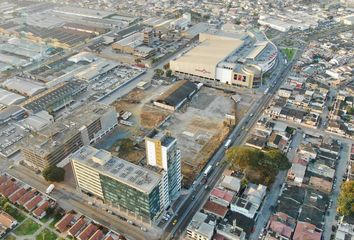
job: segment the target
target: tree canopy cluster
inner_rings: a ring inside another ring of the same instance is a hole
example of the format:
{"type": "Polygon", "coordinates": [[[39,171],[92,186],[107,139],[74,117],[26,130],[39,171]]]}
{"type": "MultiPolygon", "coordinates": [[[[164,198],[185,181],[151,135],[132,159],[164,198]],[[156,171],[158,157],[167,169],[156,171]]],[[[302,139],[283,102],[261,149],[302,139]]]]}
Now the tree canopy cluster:
{"type": "Polygon", "coordinates": [[[133,140],[132,140],[128,138],[124,138],[126,139],[122,139],[118,142],[119,148],[120,146],[119,150],[123,155],[128,153],[132,151],[134,148],[134,144],[133,140]]]}
{"type": "Polygon", "coordinates": [[[242,146],[240,147],[234,147],[229,149],[226,155],[228,160],[231,164],[231,170],[243,170],[246,174],[246,178],[252,182],[268,185],[268,186],[273,183],[278,172],[280,171],[289,169],[291,165],[286,156],[280,151],[276,149],[265,152],[260,150],[249,147],[242,146]]]}
{"type": "Polygon", "coordinates": [[[53,166],[49,166],[43,170],[42,174],[44,178],[46,181],[55,182],[60,182],[64,180],[65,174],[65,170],[62,168],[58,167],[54,165],[53,166]]]}
{"type": "Polygon", "coordinates": [[[341,215],[348,216],[354,216],[354,182],[352,179],[351,181],[347,181],[343,183],[341,187],[341,191],[338,200],[338,211],[341,215]]]}

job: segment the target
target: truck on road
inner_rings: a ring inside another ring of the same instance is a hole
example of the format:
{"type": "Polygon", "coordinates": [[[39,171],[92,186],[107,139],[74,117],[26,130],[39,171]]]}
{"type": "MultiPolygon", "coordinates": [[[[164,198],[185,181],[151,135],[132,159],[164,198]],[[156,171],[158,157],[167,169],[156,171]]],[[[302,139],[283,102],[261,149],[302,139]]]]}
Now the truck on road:
{"type": "Polygon", "coordinates": [[[204,176],[207,177],[210,173],[212,169],[212,165],[208,165],[206,169],[204,171],[204,176]]]}
{"type": "Polygon", "coordinates": [[[55,187],[55,185],[54,184],[50,184],[46,190],[46,194],[50,194],[53,190],[55,187]]]}

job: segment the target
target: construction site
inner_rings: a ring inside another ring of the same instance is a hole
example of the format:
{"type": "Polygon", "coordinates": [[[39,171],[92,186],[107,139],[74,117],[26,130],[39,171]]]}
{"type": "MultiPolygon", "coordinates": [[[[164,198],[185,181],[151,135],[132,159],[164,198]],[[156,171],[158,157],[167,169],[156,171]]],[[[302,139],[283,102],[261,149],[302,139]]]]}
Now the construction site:
{"type": "Polygon", "coordinates": [[[110,137],[114,139],[109,146],[101,146],[121,156],[124,153],[119,154],[119,141],[129,138],[134,144],[131,152],[141,152],[138,154],[131,154],[125,151],[126,159],[133,162],[138,163],[144,159],[144,137],[150,130],[155,128],[168,131],[176,138],[182,155],[182,162],[183,184],[186,188],[194,181],[194,177],[201,171],[209,159],[227,136],[229,132],[243,115],[247,112],[249,108],[258,98],[252,91],[240,91],[240,93],[234,93],[203,86],[199,85],[197,91],[174,89],[174,86],[184,86],[178,82],[173,84],[167,84],[153,85],[147,89],[143,90],[136,88],[124,97],[118,100],[112,104],[118,113],[122,116],[129,112],[129,118],[123,121],[121,119],[118,129],[121,137],[113,136],[110,137]],[[166,97],[170,103],[175,103],[178,107],[169,110],[162,106],[156,106],[153,101],[166,97]],[[236,95],[240,101],[236,104],[235,99],[236,95]],[[165,93],[169,93],[167,97],[165,93]]]}

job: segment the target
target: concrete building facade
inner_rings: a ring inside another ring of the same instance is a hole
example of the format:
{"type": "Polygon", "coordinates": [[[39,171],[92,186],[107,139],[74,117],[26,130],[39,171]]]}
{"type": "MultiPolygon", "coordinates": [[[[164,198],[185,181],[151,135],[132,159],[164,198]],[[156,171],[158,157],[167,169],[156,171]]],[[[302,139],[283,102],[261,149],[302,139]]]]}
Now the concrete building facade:
{"type": "Polygon", "coordinates": [[[262,75],[271,69],[276,65],[278,51],[275,45],[268,40],[262,33],[244,32],[238,33],[218,32],[214,34],[208,33],[201,33],[199,36],[199,44],[176,59],[170,61],[170,67],[174,74],[180,78],[198,81],[209,80],[231,85],[248,88],[259,87],[262,83],[262,75]]]}
{"type": "Polygon", "coordinates": [[[131,163],[122,159],[112,156],[111,153],[104,150],[100,150],[90,146],[84,146],[72,155],[71,162],[78,188],[83,192],[92,194],[101,199],[106,203],[129,213],[133,213],[137,216],[148,220],[153,220],[159,214],[162,209],[161,204],[161,198],[160,191],[163,178],[163,175],[149,169],[131,163]]]}
{"type": "Polygon", "coordinates": [[[164,194],[164,201],[163,201],[165,208],[169,206],[171,202],[177,198],[180,194],[182,177],[181,170],[181,155],[180,151],[177,147],[177,140],[166,133],[160,132],[155,130],[145,138],[146,148],[147,164],[161,169],[165,172],[164,176],[164,180],[167,181],[168,190],[167,194],[164,194]]]}
{"type": "Polygon", "coordinates": [[[112,107],[96,103],[85,106],[75,111],[64,119],[56,122],[42,130],[30,135],[24,140],[21,148],[21,152],[25,160],[25,163],[36,169],[42,170],[48,166],[57,164],[68,156],[76,151],[81,147],[95,142],[114,129],[118,124],[116,115],[116,111],[112,107]]]}

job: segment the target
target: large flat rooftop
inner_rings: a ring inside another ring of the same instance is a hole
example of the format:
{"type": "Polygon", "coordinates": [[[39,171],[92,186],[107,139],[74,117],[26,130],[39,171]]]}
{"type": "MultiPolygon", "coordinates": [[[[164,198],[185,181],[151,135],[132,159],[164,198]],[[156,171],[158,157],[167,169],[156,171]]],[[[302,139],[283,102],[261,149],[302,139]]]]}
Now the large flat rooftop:
{"type": "Polygon", "coordinates": [[[149,134],[148,133],[147,138],[153,139],[161,141],[161,145],[165,147],[168,147],[172,142],[176,141],[176,139],[168,134],[162,131],[154,130],[149,134]]]}
{"type": "Polygon", "coordinates": [[[29,135],[24,141],[25,146],[27,149],[31,149],[39,155],[44,156],[51,152],[61,144],[64,143],[73,136],[78,133],[81,128],[90,124],[101,117],[105,113],[113,108],[109,106],[94,102],[77,109],[65,118],[57,120],[57,121],[48,127],[34,134],[29,135]]]}
{"type": "Polygon", "coordinates": [[[89,146],[85,146],[72,155],[72,160],[81,163],[94,169],[104,175],[108,176],[117,180],[129,186],[147,194],[148,194],[160,183],[161,175],[155,172],[141,166],[136,165],[125,160],[112,156],[110,152],[101,149],[97,149],[93,147],[89,146]]]}
{"type": "Polygon", "coordinates": [[[229,55],[235,50],[239,48],[243,45],[243,40],[237,39],[221,36],[212,35],[209,37],[207,36],[201,39],[200,38],[201,43],[186,53],[177,60],[176,61],[178,62],[194,64],[197,63],[204,65],[211,65],[215,66],[229,55]]]}

